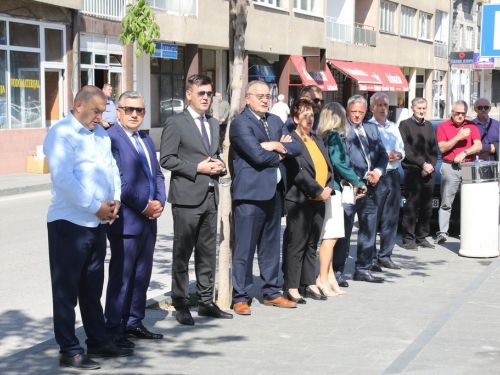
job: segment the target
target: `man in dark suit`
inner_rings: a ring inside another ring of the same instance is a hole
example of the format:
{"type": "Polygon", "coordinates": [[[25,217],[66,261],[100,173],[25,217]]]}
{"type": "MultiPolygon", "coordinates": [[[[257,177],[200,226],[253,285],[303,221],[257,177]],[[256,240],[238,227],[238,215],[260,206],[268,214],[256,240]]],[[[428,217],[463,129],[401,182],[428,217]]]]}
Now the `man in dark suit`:
{"type": "Polygon", "coordinates": [[[189,261],[194,247],[195,253],[196,292],[199,300],[198,315],[219,318],[231,319],[233,315],[222,311],[213,301],[216,263],[217,209],[219,199],[218,178],[225,174],[225,166],[219,156],[219,125],[217,120],[206,115],[213,94],[211,78],[196,74],[188,78],[186,90],[186,96],[190,104],[183,112],[167,119],[162,135],[160,160],[163,167],[171,171],[171,176],[168,200],[172,205],[174,228],[174,237],[172,263],[172,298],[174,307],[177,311],[176,318],[180,324],[195,325],[189,310],[189,282],[188,269],[189,261]]]}
{"type": "Polygon", "coordinates": [[[133,91],[127,91],[120,96],[117,111],[118,125],[109,129],[108,133],[111,139],[112,153],[120,171],[121,183],[121,207],[114,226],[108,226],[107,233],[111,251],[105,313],[107,330],[116,345],[122,347],[135,347],[134,343],[127,339],[127,335],[144,339],[161,339],[163,335],[151,332],[141,324],[145,316],[146,294],[150,282],[157,231],[157,219],[161,214],[166,200],[164,177],[157,160],[154,143],[148,135],[138,131],[143,121],[145,113],[145,105],[142,95],[133,91]]]}
{"type": "Polygon", "coordinates": [[[252,286],[253,274],[252,270],[254,253],[257,248],[261,279],[261,285],[265,305],[283,307],[296,307],[296,303],[289,301],[282,297],[278,281],[280,250],[280,227],[283,197],[286,190],[286,172],[280,160],[287,156],[296,157],[300,152],[300,146],[292,140],[279,117],[267,113],[270,99],[269,88],[263,81],[252,81],[247,85],[245,92],[247,105],[244,111],[234,119],[230,126],[230,140],[234,153],[234,172],[231,190],[234,207],[235,235],[233,266],[233,306],[236,313],[243,315],[252,314],[248,305],[250,298],[248,293],[252,286]]]}
{"type": "Polygon", "coordinates": [[[344,215],[345,237],[340,239],[335,248],[333,266],[339,285],[346,287],[348,284],[343,275],[345,264],[349,253],[350,241],[355,215],[358,215],[359,227],[357,249],[357,257],[353,279],[357,281],[375,282],[379,283],[385,280],[380,277],[376,277],[371,274],[370,269],[375,252],[376,230],[378,210],[377,206],[376,187],[379,180],[385,173],[388,162],[388,155],[384,147],[377,126],[363,121],[367,108],[367,101],[360,95],[355,95],[348,100],[347,107],[347,117],[352,129],[344,140],[345,151],[349,158],[351,168],[355,171],[359,178],[366,182],[368,190],[367,195],[358,199],[354,205],[344,205],[344,215]]]}

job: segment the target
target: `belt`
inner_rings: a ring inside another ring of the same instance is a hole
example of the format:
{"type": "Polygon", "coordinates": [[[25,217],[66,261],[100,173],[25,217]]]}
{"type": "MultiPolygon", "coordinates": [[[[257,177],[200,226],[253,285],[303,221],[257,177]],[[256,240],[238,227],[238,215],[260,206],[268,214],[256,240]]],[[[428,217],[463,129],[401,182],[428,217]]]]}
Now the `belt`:
{"type": "Polygon", "coordinates": [[[386,174],[394,174],[398,172],[398,169],[389,169],[391,170],[386,170],[386,174]]]}
{"type": "Polygon", "coordinates": [[[209,186],[208,188],[208,192],[214,192],[215,191],[214,186],[209,186]]]}
{"type": "Polygon", "coordinates": [[[452,164],[458,165],[458,163],[453,162],[455,161],[444,160],[443,158],[442,162],[447,164],[454,165],[452,164]]]}

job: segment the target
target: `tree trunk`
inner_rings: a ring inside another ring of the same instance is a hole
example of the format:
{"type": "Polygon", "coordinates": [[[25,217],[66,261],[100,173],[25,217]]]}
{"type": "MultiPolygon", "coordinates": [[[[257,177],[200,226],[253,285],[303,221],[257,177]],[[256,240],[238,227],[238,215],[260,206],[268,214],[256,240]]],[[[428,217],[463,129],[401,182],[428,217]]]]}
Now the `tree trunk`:
{"type": "Polygon", "coordinates": [[[229,138],[229,132],[232,119],[238,114],[239,110],[240,100],[243,89],[242,84],[244,71],[243,70],[245,54],[245,34],[247,23],[247,0],[229,0],[229,62],[231,106],[225,138],[223,144],[223,151],[224,161],[227,167],[228,173],[224,178],[220,179],[221,222],[220,229],[219,271],[218,294],[217,304],[221,309],[226,310],[230,308],[232,292],[232,255],[234,240],[234,227],[232,211],[232,204],[230,192],[232,168],[232,162],[229,138]]]}

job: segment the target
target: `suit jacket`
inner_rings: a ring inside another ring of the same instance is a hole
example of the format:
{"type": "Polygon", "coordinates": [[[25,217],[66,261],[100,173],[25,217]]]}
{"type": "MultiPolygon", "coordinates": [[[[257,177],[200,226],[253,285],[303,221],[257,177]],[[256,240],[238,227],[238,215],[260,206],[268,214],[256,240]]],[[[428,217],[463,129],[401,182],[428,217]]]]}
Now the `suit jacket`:
{"type": "MultiPolygon", "coordinates": [[[[148,226],[152,227],[153,233],[157,233],[157,220],[150,220],[141,213],[147,208],[149,197],[149,180],[144,167],[137,150],[133,144],[130,138],[118,123],[107,131],[111,141],[112,153],[120,172],[121,184],[121,206],[118,214],[119,216],[112,225],[108,225],[107,232],[111,234],[130,235],[138,235],[148,226]]],[[[166,198],[165,189],[164,176],[157,160],[155,147],[151,138],[146,134],[139,131],[139,135],[144,143],[151,163],[155,194],[154,199],[160,201],[164,207],[166,198]]]]}
{"type": "MultiPolygon", "coordinates": [[[[186,108],[183,112],[168,118],[164,129],[162,133],[160,151],[160,163],[162,167],[171,171],[171,177],[168,198],[168,202],[178,205],[197,206],[203,202],[208,189],[210,177],[209,175],[197,173],[198,164],[209,157],[220,160],[219,151],[219,124],[217,120],[206,114],[210,129],[210,150],[206,149],[202,135],[189,111],[186,108]]],[[[216,201],[218,205],[219,198],[218,183],[219,175],[213,175],[216,201]]]]}
{"type": "MultiPolygon", "coordinates": [[[[264,150],[260,144],[269,140],[261,123],[247,106],[243,112],[232,121],[230,127],[230,140],[233,151],[233,179],[231,190],[233,200],[255,200],[260,201],[269,200],[274,197],[277,187],[277,171],[279,167],[286,191],[286,169],[282,164],[278,153],[264,150]]],[[[279,141],[282,135],[289,134],[280,118],[272,114],[266,114],[272,141],[279,141]]],[[[294,157],[300,155],[300,147],[294,139],[291,143],[284,143],[287,153],[287,157],[294,157]]]]}
{"type": "MultiPolygon", "coordinates": [[[[315,198],[322,193],[324,189],[316,180],[316,173],[313,160],[305,144],[299,135],[295,131],[291,134],[295,141],[300,145],[301,149],[300,155],[293,158],[284,158],[284,164],[287,170],[288,184],[289,189],[284,199],[298,203],[305,203],[311,198],[315,198]]],[[[317,135],[312,134],[313,139],[326,160],[328,171],[327,180],[325,185],[333,189],[333,168],[327,151],[322,140],[317,135]]]]}
{"type": "MultiPolygon", "coordinates": [[[[365,131],[369,146],[369,150],[371,162],[371,166],[370,171],[378,169],[382,172],[382,176],[385,175],[388,162],[388,155],[381,140],[380,134],[375,124],[363,122],[363,127],[365,131]]],[[[360,180],[362,180],[368,168],[366,159],[365,158],[360,141],[354,129],[351,130],[343,141],[346,153],[349,158],[349,166],[353,169],[360,180]]]]}

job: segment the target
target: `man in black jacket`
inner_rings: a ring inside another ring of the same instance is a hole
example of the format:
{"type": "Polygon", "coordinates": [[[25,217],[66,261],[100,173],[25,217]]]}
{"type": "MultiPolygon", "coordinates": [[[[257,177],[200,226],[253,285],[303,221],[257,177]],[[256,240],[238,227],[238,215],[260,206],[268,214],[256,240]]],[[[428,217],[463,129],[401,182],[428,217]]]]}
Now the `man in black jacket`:
{"type": "Polygon", "coordinates": [[[399,127],[405,150],[405,159],[401,162],[405,175],[404,181],[405,189],[404,196],[406,200],[404,205],[402,221],[403,235],[403,248],[410,250],[418,250],[417,246],[429,248],[436,247],[425,239],[429,234],[432,211],[432,199],[435,183],[435,174],[434,168],[437,162],[437,149],[435,136],[432,124],[424,119],[427,109],[427,101],[423,98],[414,98],[412,104],[413,116],[401,122],[399,127]]]}

